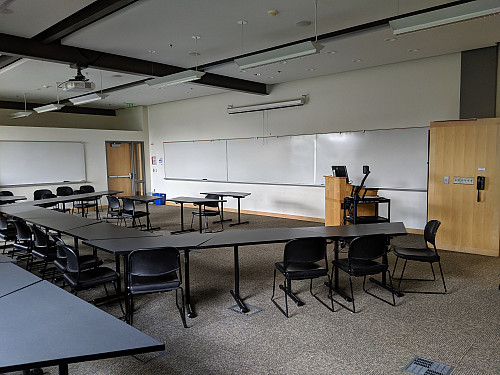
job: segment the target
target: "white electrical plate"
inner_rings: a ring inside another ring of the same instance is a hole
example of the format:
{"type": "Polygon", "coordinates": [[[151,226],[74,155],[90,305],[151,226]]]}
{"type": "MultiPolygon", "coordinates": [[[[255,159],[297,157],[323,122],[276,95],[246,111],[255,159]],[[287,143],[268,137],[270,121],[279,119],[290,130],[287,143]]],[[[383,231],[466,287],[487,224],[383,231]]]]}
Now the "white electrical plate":
{"type": "Polygon", "coordinates": [[[456,184],[474,185],[474,177],[453,177],[453,183],[456,184]]]}

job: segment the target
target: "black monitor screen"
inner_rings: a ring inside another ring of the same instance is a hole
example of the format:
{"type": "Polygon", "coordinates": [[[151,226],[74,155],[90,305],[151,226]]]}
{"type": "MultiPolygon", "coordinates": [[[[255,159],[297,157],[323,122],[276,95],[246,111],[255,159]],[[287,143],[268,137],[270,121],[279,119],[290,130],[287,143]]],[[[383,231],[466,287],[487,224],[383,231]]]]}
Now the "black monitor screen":
{"type": "Polygon", "coordinates": [[[332,172],[333,176],[338,177],[346,177],[347,181],[348,179],[347,169],[346,166],[332,166],[332,172]]]}

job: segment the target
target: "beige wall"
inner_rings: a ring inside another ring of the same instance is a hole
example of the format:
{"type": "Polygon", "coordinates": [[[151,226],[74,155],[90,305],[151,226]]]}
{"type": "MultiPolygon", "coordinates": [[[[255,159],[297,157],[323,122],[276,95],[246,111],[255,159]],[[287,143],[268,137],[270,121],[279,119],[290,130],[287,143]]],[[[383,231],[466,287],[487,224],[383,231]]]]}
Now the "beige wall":
{"type": "MultiPolygon", "coordinates": [[[[149,129],[152,155],[163,155],[163,141],[209,139],[319,133],[354,130],[427,126],[432,121],[459,118],[460,53],[389,65],[276,85],[272,89],[271,94],[267,97],[238,93],[230,93],[150,106],[149,111],[149,129]],[[227,114],[227,105],[246,105],[300,97],[308,94],[308,102],[305,106],[270,111],[231,115],[227,114]]],[[[184,195],[199,195],[199,191],[219,189],[252,192],[251,196],[243,201],[243,209],[324,218],[324,189],[319,187],[290,186],[174,181],[165,181],[162,167],[156,167],[152,174],[152,188],[169,196],[184,195]]],[[[408,227],[422,229],[426,221],[426,193],[407,193],[383,192],[393,201],[391,214],[393,221],[403,220],[408,227]]],[[[230,200],[226,206],[235,207],[236,203],[230,200]]]]}

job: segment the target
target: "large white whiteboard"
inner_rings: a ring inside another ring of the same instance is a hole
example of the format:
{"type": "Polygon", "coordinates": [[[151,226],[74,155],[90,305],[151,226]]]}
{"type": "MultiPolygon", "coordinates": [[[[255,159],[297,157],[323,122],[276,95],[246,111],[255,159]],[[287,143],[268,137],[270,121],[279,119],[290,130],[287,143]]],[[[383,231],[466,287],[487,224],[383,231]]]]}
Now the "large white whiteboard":
{"type": "Polygon", "coordinates": [[[222,181],[252,183],[270,183],[319,185],[324,184],[324,176],[332,174],[331,165],[346,165],[350,180],[355,184],[359,184],[363,176],[362,169],[363,165],[370,166],[371,173],[364,184],[369,187],[417,190],[427,190],[428,127],[357,132],[254,138],[183,142],[164,142],[164,160],[165,178],[222,181]]]}
{"type": "Polygon", "coordinates": [[[77,182],[86,180],[85,162],[84,143],[74,142],[36,141],[0,141],[0,186],[53,183],[64,182],[77,182]]]}
{"type": "Polygon", "coordinates": [[[296,136],[271,137],[252,139],[228,140],[227,147],[228,180],[234,182],[250,182],[296,184],[313,184],[314,176],[314,151],[315,135],[310,135],[296,136]]]}
{"type": "Polygon", "coordinates": [[[400,188],[422,190],[427,190],[428,134],[429,128],[414,128],[345,133],[317,134],[317,161],[316,184],[324,183],[324,176],[332,174],[331,165],[347,165],[349,178],[355,185],[360,183],[363,176],[362,170],[364,165],[369,165],[371,173],[365,182],[365,186],[385,188],[400,188]]]}
{"type": "Polygon", "coordinates": [[[164,142],[164,169],[166,178],[181,179],[203,179],[217,181],[227,181],[226,144],[226,140],[215,140],[211,141],[179,142],[164,142]]]}

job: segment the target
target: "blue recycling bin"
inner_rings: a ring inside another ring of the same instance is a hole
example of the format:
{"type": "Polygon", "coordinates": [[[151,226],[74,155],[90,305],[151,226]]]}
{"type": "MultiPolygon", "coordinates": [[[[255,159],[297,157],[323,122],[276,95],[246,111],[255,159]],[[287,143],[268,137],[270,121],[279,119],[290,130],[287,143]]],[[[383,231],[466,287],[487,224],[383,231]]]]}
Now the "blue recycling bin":
{"type": "Polygon", "coordinates": [[[166,199],[166,194],[160,193],[154,193],[153,196],[157,196],[161,198],[155,200],[155,205],[165,205],[166,199]]]}

